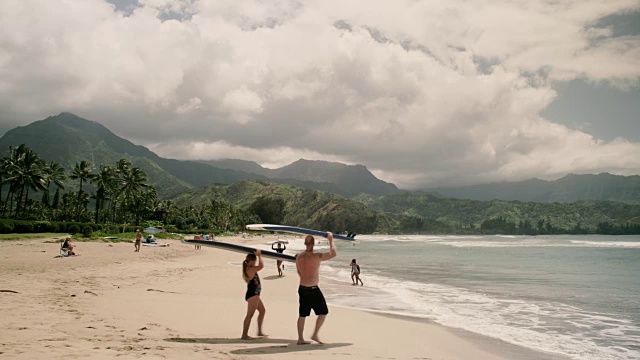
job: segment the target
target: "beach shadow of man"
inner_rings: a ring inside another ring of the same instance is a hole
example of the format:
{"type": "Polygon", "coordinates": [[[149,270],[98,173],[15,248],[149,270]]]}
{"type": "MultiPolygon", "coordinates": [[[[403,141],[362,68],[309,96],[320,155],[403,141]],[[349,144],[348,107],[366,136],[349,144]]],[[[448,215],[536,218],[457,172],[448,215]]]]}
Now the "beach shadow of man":
{"type": "Polygon", "coordinates": [[[164,341],[184,343],[217,344],[275,344],[273,345],[239,349],[230,351],[230,353],[239,355],[264,354],[273,354],[297,352],[326,350],[353,345],[352,343],[347,343],[317,344],[306,346],[298,346],[296,341],[288,339],[278,339],[266,338],[257,338],[253,340],[245,340],[234,338],[168,338],[164,341]]]}
{"type": "Polygon", "coordinates": [[[240,355],[272,354],[277,354],[299,352],[304,352],[325,350],[354,345],[350,343],[315,344],[307,346],[298,346],[296,342],[290,342],[289,344],[276,346],[267,346],[239,349],[230,351],[231,354],[240,355]]]}

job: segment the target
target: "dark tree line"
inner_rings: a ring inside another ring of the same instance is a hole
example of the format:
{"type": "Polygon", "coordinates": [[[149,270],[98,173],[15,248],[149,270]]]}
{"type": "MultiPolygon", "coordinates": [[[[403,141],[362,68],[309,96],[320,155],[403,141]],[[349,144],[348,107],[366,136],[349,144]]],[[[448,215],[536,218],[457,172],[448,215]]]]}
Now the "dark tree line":
{"type": "MultiPolygon", "coordinates": [[[[105,164],[95,167],[86,160],[79,161],[70,171],[55,162],[45,163],[39,155],[23,144],[15,148],[9,148],[8,155],[0,158],[0,218],[20,220],[53,221],[70,221],[99,224],[128,225],[140,225],[146,223],[169,225],[182,230],[218,230],[222,231],[242,229],[248,222],[259,222],[260,218],[250,211],[244,211],[223,201],[212,200],[210,204],[198,207],[177,208],[172,201],[159,199],[154,187],[150,185],[145,172],[125,159],[120,159],[114,164],[105,164]],[[77,186],[77,191],[65,191],[65,187],[74,181],[77,186]]],[[[269,216],[266,212],[262,216],[269,216]]]]}

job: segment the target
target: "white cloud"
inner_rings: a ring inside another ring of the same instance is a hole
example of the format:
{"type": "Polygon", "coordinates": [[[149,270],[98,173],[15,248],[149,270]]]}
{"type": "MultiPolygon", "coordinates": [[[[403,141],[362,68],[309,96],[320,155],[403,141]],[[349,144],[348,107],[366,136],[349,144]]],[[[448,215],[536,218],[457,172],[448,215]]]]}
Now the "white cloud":
{"type": "Polygon", "coordinates": [[[251,115],[261,113],[263,110],[263,100],[259,95],[243,86],[241,88],[230,91],[224,95],[222,102],[222,108],[228,112],[230,117],[236,120],[241,124],[245,124],[251,120],[251,115]]]}
{"type": "Polygon", "coordinates": [[[176,113],[181,114],[185,114],[194,110],[196,110],[202,108],[202,102],[200,98],[196,97],[191,97],[187,102],[182,105],[181,105],[176,109],[176,113]]]}
{"type": "Polygon", "coordinates": [[[369,0],[308,2],[288,1],[245,1],[145,0],[127,17],[102,0],[64,1],[6,0],[0,3],[0,117],[15,126],[67,110],[103,123],[119,135],[144,143],[162,155],[184,158],[244,158],[276,167],[302,157],[365,164],[381,177],[405,187],[558,176],[570,172],[608,171],[627,174],[640,172],[639,145],[620,139],[606,144],[582,132],[551,123],[539,116],[555,97],[554,83],[575,78],[609,82],[622,86],[637,86],[640,75],[640,36],[612,36],[612,30],[594,25],[604,16],[640,8],[637,0],[527,1],[373,1],[369,0]],[[185,138],[196,145],[185,146],[185,138]]]}

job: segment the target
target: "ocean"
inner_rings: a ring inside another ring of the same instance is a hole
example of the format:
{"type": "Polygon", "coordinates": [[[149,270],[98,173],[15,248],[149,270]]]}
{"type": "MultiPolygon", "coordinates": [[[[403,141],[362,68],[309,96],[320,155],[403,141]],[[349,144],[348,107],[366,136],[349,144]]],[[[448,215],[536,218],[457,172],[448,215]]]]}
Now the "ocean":
{"type": "MultiPolygon", "coordinates": [[[[338,257],[323,264],[321,286],[329,304],[416,318],[494,338],[523,347],[576,359],[621,360],[640,359],[640,236],[431,236],[377,235],[359,237],[356,244],[337,240],[338,257]],[[356,258],[362,269],[363,287],[351,285],[349,262],[356,258]]],[[[288,246],[290,254],[303,249],[302,239],[296,239],[288,246]]]]}

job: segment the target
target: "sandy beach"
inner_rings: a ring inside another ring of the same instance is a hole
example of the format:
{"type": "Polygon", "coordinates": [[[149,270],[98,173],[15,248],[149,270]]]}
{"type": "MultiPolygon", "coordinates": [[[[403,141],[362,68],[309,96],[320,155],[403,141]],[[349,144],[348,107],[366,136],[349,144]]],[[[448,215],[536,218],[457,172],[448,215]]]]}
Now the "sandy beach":
{"type": "MultiPolygon", "coordinates": [[[[205,247],[199,251],[174,239],[167,248],[142,247],[141,253],[135,253],[131,243],[77,242],[77,257],[55,258],[59,245],[48,239],[15,241],[0,241],[0,357],[8,359],[131,358],[160,359],[298,359],[309,354],[315,358],[376,359],[483,359],[542,358],[521,348],[467,334],[435,324],[409,319],[387,316],[329,305],[330,313],[321,332],[325,345],[296,345],[297,295],[298,278],[292,265],[286,264],[285,276],[278,277],[274,262],[267,259],[265,269],[260,272],[263,284],[262,298],[267,310],[264,330],[270,336],[250,341],[239,340],[246,307],[244,296],[246,286],[240,275],[243,255],[205,247]]],[[[252,239],[229,238],[223,240],[248,245],[276,240],[276,237],[265,236],[252,239]]],[[[305,336],[310,336],[315,319],[312,315],[307,321],[305,336]]],[[[255,316],[249,335],[256,335],[255,316]]]]}

